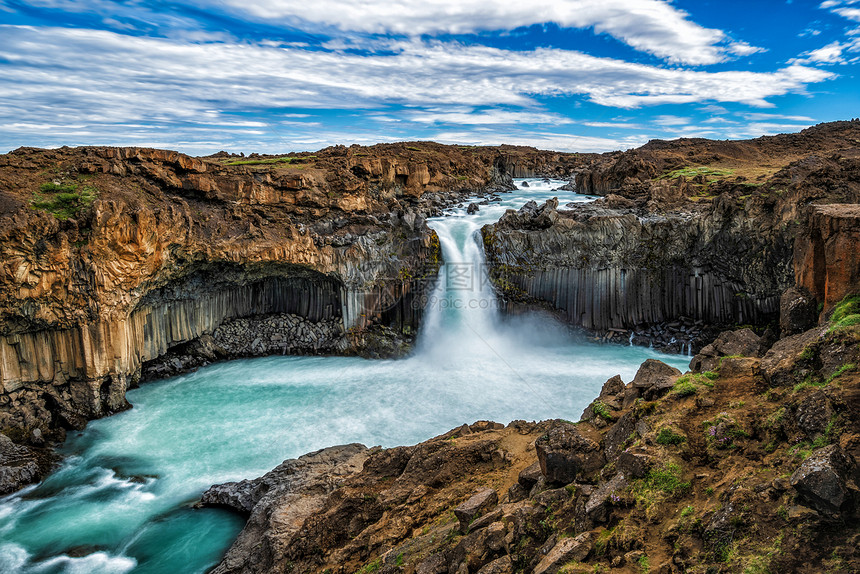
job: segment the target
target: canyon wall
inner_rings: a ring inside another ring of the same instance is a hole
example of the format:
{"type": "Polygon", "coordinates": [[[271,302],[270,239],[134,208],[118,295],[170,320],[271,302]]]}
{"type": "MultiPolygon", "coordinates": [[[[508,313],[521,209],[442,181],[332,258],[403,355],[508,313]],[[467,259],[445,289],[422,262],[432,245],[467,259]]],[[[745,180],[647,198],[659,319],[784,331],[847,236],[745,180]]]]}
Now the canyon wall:
{"type": "MultiPolygon", "coordinates": [[[[560,212],[553,201],[543,206],[530,206],[518,213],[507,213],[498,224],[482,229],[494,280],[510,303],[542,301],[561,311],[570,323],[593,331],[627,330],[686,318],[695,324],[760,324],[773,318],[779,311],[779,296],[792,281],[791,244],[781,236],[758,237],[750,222],[726,213],[703,216],[699,213],[651,214],[605,207],[605,202],[579,205],[560,212]]],[[[679,346],[690,342],[679,335],[679,346]]]]}
{"type": "MultiPolygon", "coordinates": [[[[639,149],[582,158],[584,164],[576,168],[576,191],[605,196],[590,204],[572,203],[559,208],[559,201],[508,212],[497,224],[483,227],[483,234],[490,270],[498,290],[512,312],[527,303],[551,307],[570,323],[597,332],[603,340],[632,341],[676,352],[699,349],[712,334],[703,331],[737,325],[775,326],[783,290],[796,283],[806,287],[828,309],[856,287],[860,274],[857,205],[860,199],[860,121],[818,125],[803,132],[740,142],[697,140],[654,141],[639,149]]],[[[564,203],[566,191],[560,190],[558,199],[564,203]]]]}
{"type": "Polygon", "coordinates": [[[503,156],[489,148],[463,149],[435,144],[339,147],[287,157],[219,155],[198,159],[170,151],[130,148],[22,149],[0,157],[0,428],[56,430],[82,427],[86,420],[128,408],[124,393],[142,377],[173,373],[156,359],[195,366],[201,357],[188,357],[189,344],[220,332],[219,358],[274,352],[318,352],[382,356],[403,351],[420,324],[422,292],[431,283],[442,258],[437,239],[423,219],[462,197],[511,185],[503,156]],[[259,328],[267,340],[252,335],[259,328]],[[232,333],[237,341],[222,339],[232,333]]]}

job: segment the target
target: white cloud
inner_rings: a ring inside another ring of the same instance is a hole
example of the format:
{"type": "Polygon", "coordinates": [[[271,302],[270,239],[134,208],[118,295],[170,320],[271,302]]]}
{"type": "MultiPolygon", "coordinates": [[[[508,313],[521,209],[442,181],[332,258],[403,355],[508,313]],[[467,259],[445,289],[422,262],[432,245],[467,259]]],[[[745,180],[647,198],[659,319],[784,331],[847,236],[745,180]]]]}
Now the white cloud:
{"type": "Polygon", "coordinates": [[[330,27],[345,32],[380,34],[400,34],[414,37],[427,34],[451,33],[456,34],[498,30],[510,30],[518,27],[549,23],[569,28],[590,28],[599,34],[605,33],[639,50],[675,63],[706,65],[724,61],[732,55],[748,55],[762,50],[741,42],[734,42],[721,30],[706,28],[690,20],[687,13],[673,6],[667,0],[531,0],[527,3],[503,0],[366,0],[359,2],[340,0],[319,0],[303,3],[287,0],[225,0],[220,4],[232,7],[232,13],[239,18],[255,17],[260,21],[281,23],[304,29],[314,26],[330,27]]]}
{"type": "Polygon", "coordinates": [[[402,115],[408,120],[413,122],[430,124],[443,123],[450,123],[464,125],[530,124],[565,124],[573,122],[569,118],[556,114],[499,110],[476,111],[471,109],[450,111],[436,110],[418,111],[408,112],[402,115]]]}
{"type": "Polygon", "coordinates": [[[753,54],[767,51],[767,49],[753,46],[745,42],[736,42],[728,46],[728,51],[733,54],[740,56],[748,56],[753,54]]]}
{"type": "Polygon", "coordinates": [[[860,22],[860,8],[849,8],[843,7],[832,10],[834,12],[847,19],[848,19],[860,22]]]}
{"type": "MultiPolygon", "coordinates": [[[[155,134],[163,140],[165,129],[176,131],[175,139],[195,137],[192,126],[228,131],[253,127],[235,125],[237,114],[258,114],[244,119],[254,123],[274,109],[304,108],[341,110],[355,108],[380,111],[383,106],[409,105],[419,108],[399,116],[416,122],[488,126],[515,123],[562,123],[562,116],[541,112],[537,98],[578,95],[600,105],[627,108],[664,103],[733,102],[767,108],[769,97],[805,90],[806,85],[834,77],[826,71],[796,65],[770,72],[709,72],[649,66],[558,49],[510,51],[476,45],[414,41],[391,42],[384,53],[367,56],[265,44],[188,41],[168,38],[133,37],[106,31],[0,25],[0,59],[7,60],[0,81],[0,136],[13,146],[22,135],[56,137],[58,132],[8,128],[19,123],[87,126],[75,135],[71,127],[62,132],[79,138],[67,142],[118,143],[132,134],[155,134]],[[137,132],[119,126],[130,124],[151,124],[137,132]]],[[[290,126],[290,142],[311,131],[309,122],[295,121],[290,126]]]]}
{"type": "Polygon", "coordinates": [[[690,120],[687,118],[677,116],[667,115],[662,115],[654,118],[653,121],[656,124],[662,126],[680,126],[685,125],[690,123],[690,120]]]}
{"type": "Polygon", "coordinates": [[[860,38],[855,38],[844,42],[836,41],[817,49],[801,54],[801,57],[789,61],[793,64],[837,64],[854,63],[855,59],[850,60],[846,59],[846,53],[852,53],[860,51],[860,38]]]}
{"type": "Polygon", "coordinates": [[[540,131],[494,131],[484,132],[477,136],[474,132],[466,131],[443,131],[432,134],[431,139],[441,143],[467,145],[499,145],[503,144],[529,146],[558,151],[583,152],[602,152],[639,147],[647,142],[647,138],[639,135],[619,138],[609,138],[540,131]]]}
{"type": "Polygon", "coordinates": [[[742,116],[746,119],[752,121],[765,121],[784,120],[802,122],[813,122],[817,121],[813,117],[794,115],[773,114],[765,113],[743,113],[742,116]]]}
{"type": "Polygon", "coordinates": [[[632,123],[620,122],[584,122],[583,125],[590,127],[607,128],[630,129],[644,129],[641,125],[632,123]]]}

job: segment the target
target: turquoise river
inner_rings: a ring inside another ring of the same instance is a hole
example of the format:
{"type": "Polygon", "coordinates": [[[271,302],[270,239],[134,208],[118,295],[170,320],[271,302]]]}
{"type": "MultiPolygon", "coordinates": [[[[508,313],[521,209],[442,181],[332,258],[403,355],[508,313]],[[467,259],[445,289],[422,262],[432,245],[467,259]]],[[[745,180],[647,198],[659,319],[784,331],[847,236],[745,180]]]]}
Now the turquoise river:
{"type": "Polygon", "coordinates": [[[497,220],[508,209],[558,196],[561,203],[589,201],[590,197],[555,190],[563,181],[518,180],[519,189],[469,215],[463,207],[428,222],[439,234],[446,263],[426,307],[424,321],[413,355],[402,360],[366,360],[362,358],[277,356],[215,364],[186,375],[145,384],[127,394],[132,410],[91,423],[83,432],[71,433],[60,451],[64,458],[58,469],[41,483],[0,500],[0,573],[199,573],[214,567],[243,525],[241,518],[223,510],[192,508],[202,492],[214,483],[257,477],[286,459],[327,446],[355,442],[386,447],[419,442],[467,422],[486,419],[502,422],[559,418],[576,420],[607,379],[616,373],[629,382],[642,360],[656,357],[684,370],[689,357],[663,355],[642,347],[594,344],[574,335],[548,317],[533,315],[505,317],[496,310],[496,300],[482,273],[483,251],[475,235],[480,226],[497,220]]]}

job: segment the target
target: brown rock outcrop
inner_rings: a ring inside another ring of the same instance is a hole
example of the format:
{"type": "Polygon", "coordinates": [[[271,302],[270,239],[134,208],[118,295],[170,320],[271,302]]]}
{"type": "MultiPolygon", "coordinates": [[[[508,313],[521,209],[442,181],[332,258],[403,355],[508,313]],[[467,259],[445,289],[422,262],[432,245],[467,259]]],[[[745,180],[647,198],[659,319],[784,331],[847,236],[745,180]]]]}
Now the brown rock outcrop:
{"type": "Polygon", "coordinates": [[[809,222],[804,232],[798,235],[795,245],[794,264],[797,284],[809,291],[818,301],[822,301],[827,312],[847,295],[854,294],[860,284],[860,204],[832,204],[830,205],[814,205],[809,208],[809,222]]]}

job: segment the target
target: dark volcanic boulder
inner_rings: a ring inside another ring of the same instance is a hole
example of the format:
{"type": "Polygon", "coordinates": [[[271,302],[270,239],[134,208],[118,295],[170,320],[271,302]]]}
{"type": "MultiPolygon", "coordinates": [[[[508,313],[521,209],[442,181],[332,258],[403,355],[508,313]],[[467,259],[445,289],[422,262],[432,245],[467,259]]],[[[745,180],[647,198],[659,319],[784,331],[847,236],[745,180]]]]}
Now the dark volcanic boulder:
{"type": "MultiPolygon", "coordinates": [[[[647,359],[639,368],[631,384],[636,394],[636,398],[641,397],[647,400],[654,400],[662,396],[673,387],[677,379],[682,374],[679,370],[658,360],[652,359],[647,359]]],[[[625,395],[625,406],[628,401],[625,395]]]]}
{"type": "Polygon", "coordinates": [[[607,506],[611,504],[611,497],[627,488],[628,482],[623,473],[619,473],[609,481],[601,485],[589,498],[584,509],[591,519],[600,522],[606,521],[608,515],[607,506]]]}
{"type": "Polygon", "coordinates": [[[619,455],[624,448],[630,435],[634,433],[636,429],[637,418],[634,412],[630,411],[621,417],[606,434],[604,438],[604,451],[607,461],[611,461],[619,455]]]}
{"type": "Polygon", "coordinates": [[[588,474],[602,467],[605,462],[604,456],[596,442],[582,435],[572,423],[560,423],[537,440],[535,444],[541,471],[549,483],[567,484],[575,480],[580,473],[588,474]]]}
{"type": "Polygon", "coordinates": [[[28,448],[14,444],[6,435],[0,433],[0,496],[14,492],[31,483],[37,481],[40,477],[39,468],[34,455],[28,448]]]}
{"type": "Polygon", "coordinates": [[[625,385],[620,375],[615,375],[603,384],[600,394],[600,398],[605,398],[614,396],[624,391],[625,385]]]}
{"type": "Polygon", "coordinates": [[[691,360],[690,369],[695,372],[710,371],[718,369],[721,364],[721,358],[729,356],[757,357],[761,343],[761,338],[748,328],[732,331],[724,331],[710,344],[702,348],[696,356],[691,360]]]}
{"type": "Polygon", "coordinates": [[[761,371],[767,382],[773,387],[794,385],[799,377],[804,376],[804,364],[810,360],[810,353],[808,349],[819,341],[827,329],[817,327],[800,334],[784,338],[775,343],[762,359],[761,364],[761,371]]]}
{"type": "Polygon", "coordinates": [[[825,392],[821,391],[816,391],[803,400],[797,409],[795,418],[797,426],[810,438],[822,433],[825,431],[833,414],[832,406],[825,392]]]}
{"type": "Polygon", "coordinates": [[[472,496],[465,502],[454,509],[454,513],[459,522],[461,532],[468,532],[470,524],[474,519],[481,516],[490,508],[496,505],[498,501],[498,496],[494,489],[486,488],[478,492],[472,496]]]}
{"type": "Polygon", "coordinates": [[[780,301],[780,332],[783,337],[799,334],[815,326],[818,314],[816,299],[804,287],[791,287],[782,294],[780,301]]]}
{"type": "Polygon", "coordinates": [[[533,570],[534,574],[555,574],[561,570],[563,566],[570,562],[578,562],[584,560],[590,552],[592,546],[591,541],[592,534],[589,532],[584,532],[573,538],[562,538],[555,545],[533,570]]]}
{"type": "Polygon", "coordinates": [[[791,485],[796,489],[803,499],[820,512],[827,514],[834,514],[846,509],[849,505],[852,497],[846,478],[850,469],[850,462],[838,445],[830,445],[814,452],[810,457],[806,459],[790,478],[791,485]]]}
{"type": "Polygon", "coordinates": [[[635,478],[643,478],[651,465],[651,456],[641,453],[636,452],[624,451],[618,457],[616,461],[616,469],[627,476],[635,478]]]}
{"type": "Polygon", "coordinates": [[[478,204],[473,202],[468,205],[467,209],[467,213],[469,214],[473,214],[478,212],[479,210],[479,206],[478,204]]]}

